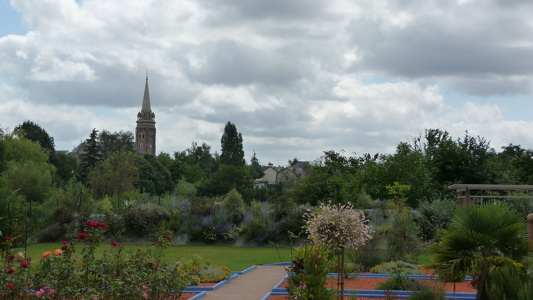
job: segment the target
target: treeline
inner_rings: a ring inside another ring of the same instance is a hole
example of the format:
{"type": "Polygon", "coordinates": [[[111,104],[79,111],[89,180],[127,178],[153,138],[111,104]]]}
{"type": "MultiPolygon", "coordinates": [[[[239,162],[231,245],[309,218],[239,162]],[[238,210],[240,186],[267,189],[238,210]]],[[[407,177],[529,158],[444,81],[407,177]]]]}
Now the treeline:
{"type": "MultiPolygon", "coordinates": [[[[422,203],[429,203],[437,199],[454,198],[454,193],[447,188],[450,184],[467,183],[533,184],[533,150],[510,144],[497,153],[484,138],[466,135],[460,139],[454,139],[445,131],[431,129],[411,141],[399,143],[394,154],[365,154],[359,157],[325,150],[324,156],[311,163],[295,181],[260,187],[254,186],[254,180],[265,175],[254,152],[248,164],[244,158],[243,139],[234,124],[227,122],[221,140],[220,155],[207,144],[192,143],[191,147],[182,151],[140,156],[135,153],[133,132],[92,131],[82,149],[78,149],[79,158],[55,150],[53,137],[35,123],[26,121],[10,132],[0,131],[0,219],[0,231],[5,235],[26,237],[26,232],[34,233],[27,237],[35,241],[51,241],[63,238],[75,227],[96,216],[109,224],[109,234],[118,235],[146,236],[163,226],[176,232],[188,233],[190,239],[204,241],[231,240],[240,235],[255,241],[275,240],[289,232],[298,232],[303,221],[300,215],[308,209],[326,201],[337,203],[352,203],[359,208],[379,208],[391,204],[416,208],[422,203]]],[[[295,159],[289,162],[289,166],[296,163],[295,159]]]]}

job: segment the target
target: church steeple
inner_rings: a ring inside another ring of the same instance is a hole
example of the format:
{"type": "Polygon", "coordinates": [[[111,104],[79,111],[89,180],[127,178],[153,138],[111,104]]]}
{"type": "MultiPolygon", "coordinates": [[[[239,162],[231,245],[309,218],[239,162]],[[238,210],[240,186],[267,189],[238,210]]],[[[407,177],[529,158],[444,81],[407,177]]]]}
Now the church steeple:
{"type": "Polygon", "coordinates": [[[136,140],[136,149],[138,154],[156,154],[156,142],[155,113],[151,109],[151,104],[149,92],[148,81],[148,76],[146,76],[146,80],[143,100],[141,110],[137,115],[136,140]]]}
{"type": "Polygon", "coordinates": [[[151,108],[149,91],[148,82],[148,76],[146,76],[146,80],[144,94],[141,113],[142,112],[151,112],[151,108]]]}

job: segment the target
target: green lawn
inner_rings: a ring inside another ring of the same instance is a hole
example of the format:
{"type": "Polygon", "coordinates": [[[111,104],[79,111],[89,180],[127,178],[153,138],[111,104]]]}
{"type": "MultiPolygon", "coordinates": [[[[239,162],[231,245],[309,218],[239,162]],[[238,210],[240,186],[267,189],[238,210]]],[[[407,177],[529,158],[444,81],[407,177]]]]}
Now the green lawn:
{"type": "MultiPolygon", "coordinates": [[[[290,256],[290,249],[284,248],[277,249],[269,247],[259,248],[237,247],[203,246],[172,246],[165,250],[165,257],[167,261],[187,260],[197,255],[206,260],[210,260],[214,263],[230,268],[233,271],[240,271],[252,266],[272,263],[287,262],[291,261],[290,256]]],[[[33,245],[27,247],[28,256],[38,260],[45,251],[51,251],[61,248],[61,243],[41,243],[33,245]]],[[[144,250],[154,246],[146,245],[125,245],[126,251],[135,251],[138,249],[144,250]]],[[[101,255],[105,249],[112,247],[104,243],[97,251],[97,255],[101,255]]],[[[23,251],[23,248],[18,248],[14,251],[23,251]]],[[[81,248],[78,248],[78,254],[81,248]]]]}

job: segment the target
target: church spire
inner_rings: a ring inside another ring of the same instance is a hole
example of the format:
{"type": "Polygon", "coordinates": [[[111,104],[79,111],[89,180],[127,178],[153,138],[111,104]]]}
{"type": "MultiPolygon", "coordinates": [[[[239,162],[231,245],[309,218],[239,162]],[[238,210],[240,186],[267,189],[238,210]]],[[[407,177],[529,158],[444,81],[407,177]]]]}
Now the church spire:
{"type": "Polygon", "coordinates": [[[151,107],[149,91],[148,80],[148,76],[146,76],[146,80],[144,94],[142,106],[141,113],[151,113],[151,107]]]}

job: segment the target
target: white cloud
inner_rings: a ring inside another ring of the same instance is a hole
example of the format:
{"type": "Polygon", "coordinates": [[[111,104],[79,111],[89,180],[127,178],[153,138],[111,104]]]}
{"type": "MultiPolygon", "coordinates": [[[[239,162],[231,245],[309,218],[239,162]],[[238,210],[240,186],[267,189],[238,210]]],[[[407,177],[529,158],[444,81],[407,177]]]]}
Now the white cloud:
{"type": "Polygon", "coordinates": [[[530,115],[511,121],[508,116],[516,111],[532,109],[533,85],[533,34],[529,12],[533,10],[532,1],[465,1],[445,2],[433,0],[379,1],[320,0],[276,1],[247,0],[235,1],[81,0],[11,0],[12,6],[22,14],[28,34],[0,37],[0,103],[3,115],[1,126],[13,127],[28,119],[39,123],[54,136],[58,145],[74,144],[87,137],[91,129],[134,130],[136,114],[141,104],[145,71],[149,72],[152,101],[158,128],[158,149],[170,153],[187,148],[192,141],[206,142],[218,151],[223,126],[229,120],[243,133],[247,154],[255,150],[260,160],[285,162],[289,158],[314,159],[329,149],[363,152],[386,152],[426,128],[438,128],[462,135],[465,130],[476,131],[492,141],[511,142],[532,148],[530,115]],[[517,95],[525,99],[521,108],[512,106],[517,95]]]}

